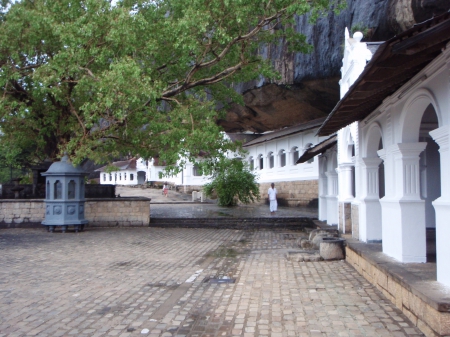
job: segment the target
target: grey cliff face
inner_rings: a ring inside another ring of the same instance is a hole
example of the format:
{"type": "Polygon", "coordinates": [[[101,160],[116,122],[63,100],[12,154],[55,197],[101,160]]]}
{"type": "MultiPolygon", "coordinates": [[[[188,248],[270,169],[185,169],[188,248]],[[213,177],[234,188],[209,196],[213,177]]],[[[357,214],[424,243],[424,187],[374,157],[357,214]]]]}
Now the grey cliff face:
{"type": "Polygon", "coordinates": [[[420,22],[450,10],[450,0],[347,0],[347,8],[337,15],[331,12],[328,16],[318,20],[316,24],[311,25],[305,16],[296,18],[296,30],[307,36],[307,41],[315,47],[310,54],[289,53],[285,44],[278,46],[266,46],[260,50],[261,55],[272,60],[274,67],[282,74],[282,79],[276,83],[264,81],[241,84],[235,88],[244,94],[245,106],[235,106],[227,112],[227,117],[219,122],[228,132],[245,131],[262,132],[304,122],[327,115],[339,100],[339,82],[344,40],[344,27],[362,29],[366,32],[365,41],[384,41],[420,22]]]}

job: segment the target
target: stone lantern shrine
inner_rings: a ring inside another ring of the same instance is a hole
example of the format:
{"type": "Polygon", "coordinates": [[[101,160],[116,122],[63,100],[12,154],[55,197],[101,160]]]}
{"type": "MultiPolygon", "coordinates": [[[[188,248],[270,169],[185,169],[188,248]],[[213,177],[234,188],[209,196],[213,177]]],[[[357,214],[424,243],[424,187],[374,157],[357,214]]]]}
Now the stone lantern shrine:
{"type": "Polygon", "coordinates": [[[85,208],[85,190],[84,177],[88,174],[80,168],[75,168],[72,164],[68,162],[68,157],[65,155],[60,162],[53,163],[46,172],[41,175],[46,177],[46,192],[45,201],[46,205],[45,218],[42,224],[48,227],[49,232],[53,232],[56,226],[61,226],[63,234],[66,231],[68,226],[73,225],[76,232],[83,230],[84,226],[88,221],[85,218],[84,212],[85,208]]]}

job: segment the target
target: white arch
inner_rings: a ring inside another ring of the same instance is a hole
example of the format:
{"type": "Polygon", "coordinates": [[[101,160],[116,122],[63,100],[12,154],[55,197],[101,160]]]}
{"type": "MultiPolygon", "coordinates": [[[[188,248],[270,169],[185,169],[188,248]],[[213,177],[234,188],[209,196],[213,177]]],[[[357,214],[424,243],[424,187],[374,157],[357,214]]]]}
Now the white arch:
{"type": "Polygon", "coordinates": [[[419,134],[422,117],[427,107],[431,104],[433,107],[437,116],[439,126],[442,126],[442,121],[443,121],[440,108],[434,95],[429,89],[422,88],[413,92],[406,102],[400,116],[400,138],[399,142],[405,142],[409,143],[418,141],[419,134]]]}
{"type": "MultiPolygon", "coordinates": [[[[342,163],[347,163],[352,161],[352,152],[353,146],[355,146],[355,135],[352,134],[351,128],[348,126],[343,129],[342,138],[340,138],[339,151],[339,162],[342,163]]],[[[355,152],[356,152],[356,148],[355,147],[355,152]]]]}
{"type": "MultiPolygon", "coordinates": [[[[377,158],[378,156],[377,152],[378,150],[380,139],[383,141],[383,134],[382,128],[380,124],[376,122],[370,125],[366,133],[364,145],[363,150],[363,157],[370,158],[377,158]]],[[[384,142],[383,142],[383,146],[384,146],[384,142]]]]}

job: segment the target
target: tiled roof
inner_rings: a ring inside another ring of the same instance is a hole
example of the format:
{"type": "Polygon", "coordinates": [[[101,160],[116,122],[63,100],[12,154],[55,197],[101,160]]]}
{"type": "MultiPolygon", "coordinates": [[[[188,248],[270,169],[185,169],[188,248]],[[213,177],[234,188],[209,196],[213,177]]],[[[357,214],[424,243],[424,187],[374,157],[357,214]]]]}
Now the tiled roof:
{"type": "Polygon", "coordinates": [[[297,160],[296,164],[300,164],[305,162],[316,156],[316,155],[324,153],[325,151],[334,146],[337,142],[337,135],[333,135],[320,143],[312,147],[305,151],[301,157],[297,160]]]}
{"type": "Polygon", "coordinates": [[[317,119],[305,123],[299,124],[289,127],[284,128],[279,130],[264,134],[257,138],[243,145],[243,147],[246,147],[280,138],[295,134],[316,128],[318,128],[325,121],[325,117],[317,119]]]}
{"type": "MultiPolygon", "coordinates": [[[[110,165],[112,165],[116,167],[120,170],[135,170],[136,168],[136,158],[132,158],[132,159],[124,161],[120,161],[114,162],[110,165]]],[[[104,166],[94,171],[104,172],[109,165],[105,166],[104,166]]]]}

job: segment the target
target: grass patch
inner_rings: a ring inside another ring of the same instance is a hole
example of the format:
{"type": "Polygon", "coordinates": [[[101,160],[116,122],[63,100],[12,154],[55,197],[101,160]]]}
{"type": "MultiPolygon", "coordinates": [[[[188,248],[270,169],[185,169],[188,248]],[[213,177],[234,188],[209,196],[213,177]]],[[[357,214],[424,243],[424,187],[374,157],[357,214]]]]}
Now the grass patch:
{"type": "Polygon", "coordinates": [[[236,250],[232,248],[223,247],[219,247],[218,249],[214,251],[207,254],[207,256],[212,257],[219,257],[226,258],[224,257],[231,258],[236,258],[240,253],[236,250]]]}
{"type": "Polygon", "coordinates": [[[233,215],[220,211],[218,211],[217,214],[219,216],[229,217],[233,217],[233,215]]]}

